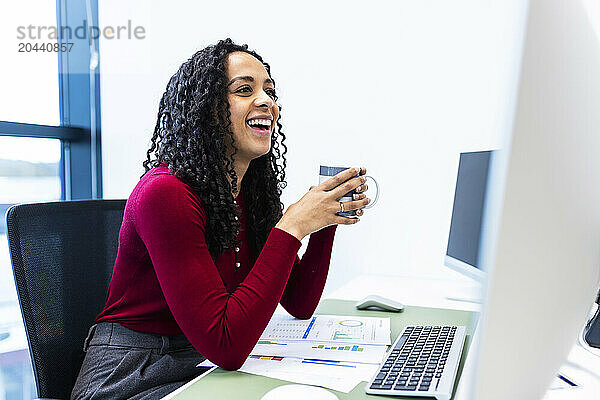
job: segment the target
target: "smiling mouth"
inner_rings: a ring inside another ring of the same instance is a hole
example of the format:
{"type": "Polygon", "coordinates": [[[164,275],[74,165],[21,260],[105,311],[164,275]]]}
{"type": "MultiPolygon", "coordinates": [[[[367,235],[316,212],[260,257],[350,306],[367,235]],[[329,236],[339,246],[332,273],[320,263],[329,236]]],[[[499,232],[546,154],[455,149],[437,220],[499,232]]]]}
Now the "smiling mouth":
{"type": "Polygon", "coordinates": [[[259,134],[265,134],[270,133],[271,127],[270,121],[266,120],[262,120],[258,121],[254,120],[248,120],[247,122],[246,120],[246,125],[253,131],[259,134]]]}

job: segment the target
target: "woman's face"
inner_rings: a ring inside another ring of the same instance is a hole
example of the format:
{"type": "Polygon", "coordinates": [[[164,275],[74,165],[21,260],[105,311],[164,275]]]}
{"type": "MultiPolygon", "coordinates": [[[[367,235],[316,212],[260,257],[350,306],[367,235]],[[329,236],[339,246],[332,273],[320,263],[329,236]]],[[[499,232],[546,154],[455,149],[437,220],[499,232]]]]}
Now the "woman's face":
{"type": "Polygon", "coordinates": [[[232,130],[237,150],[234,160],[246,163],[269,152],[271,144],[271,135],[279,115],[279,110],[274,98],[275,94],[274,85],[261,62],[246,52],[233,52],[228,55],[227,63],[228,91],[227,97],[231,115],[232,130]]]}

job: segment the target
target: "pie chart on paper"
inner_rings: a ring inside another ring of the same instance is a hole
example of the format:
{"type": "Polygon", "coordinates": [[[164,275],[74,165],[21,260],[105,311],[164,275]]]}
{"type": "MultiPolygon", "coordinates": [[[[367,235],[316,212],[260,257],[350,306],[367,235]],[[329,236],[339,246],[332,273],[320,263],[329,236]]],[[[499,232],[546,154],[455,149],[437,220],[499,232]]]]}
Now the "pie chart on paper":
{"type": "Polygon", "coordinates": [[[340,325],[348,327],[358,327],[363,325],[364,324],[360,321],[354,320],[343,320],[339,322],[340,325]]]}

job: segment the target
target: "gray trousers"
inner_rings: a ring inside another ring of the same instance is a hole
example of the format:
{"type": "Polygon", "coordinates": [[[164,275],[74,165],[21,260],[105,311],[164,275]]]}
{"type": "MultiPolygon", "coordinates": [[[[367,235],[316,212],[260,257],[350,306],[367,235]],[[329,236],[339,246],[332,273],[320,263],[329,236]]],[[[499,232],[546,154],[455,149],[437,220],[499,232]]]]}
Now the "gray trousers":
{"type": "Polygon", "coordinates": [[[91,327],[84,344],[85,357],[70,399],[159,399],[206,371],[206,368],[199,368],[195,366],[206,359],[195,350],[184,335],[165,336],[136,332],[124,327],[117,323],[99,323],[91,327]]]}

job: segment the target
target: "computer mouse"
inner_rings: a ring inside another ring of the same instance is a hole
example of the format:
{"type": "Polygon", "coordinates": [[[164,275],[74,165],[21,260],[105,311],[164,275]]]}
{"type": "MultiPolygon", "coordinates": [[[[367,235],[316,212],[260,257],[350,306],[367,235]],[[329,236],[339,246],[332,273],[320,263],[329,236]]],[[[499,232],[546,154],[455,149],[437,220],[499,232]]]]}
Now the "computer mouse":
{"type": "Polygon", "coordinates": [[[381,296],[375,295],[369,295],[355,304],[356,308],[360,310],[386,311],[395,312],[402,312],[404,308],[404,305],[398,302],[381,296]]]}
{"type": "Polygon", "coordinates": [[[313,400],[339,400],[337,396],[329,391],[323,388],[313,386],[297,384],[292,384],[288,385],[283,385],[275,388],[265,394],[260,400],[306,400],[308,399],[313,400]]]}

